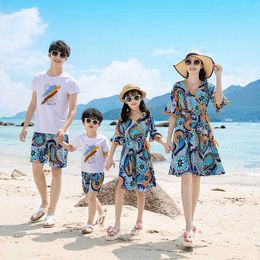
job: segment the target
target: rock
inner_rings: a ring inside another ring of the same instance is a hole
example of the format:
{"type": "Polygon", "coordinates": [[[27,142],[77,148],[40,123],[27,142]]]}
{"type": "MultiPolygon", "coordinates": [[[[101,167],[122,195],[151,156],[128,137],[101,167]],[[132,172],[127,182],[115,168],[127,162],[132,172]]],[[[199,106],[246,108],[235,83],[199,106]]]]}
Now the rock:
{"type": "MultiPolygon", "coordinates": [[[[180,211],[175,203],[165,191],[157,183],[157,187],[154,188],[146,192],[145,210],[149,210],[149,211],[165,215],[174,218],[180,214],[180,211]]],[[[118,179],[116,178],[104,184],[102,191],[97,196],[101,203],[105,205],[115,205],[115,192],[118,181],[118,179]]],[[[136,196],[135,191],[126,191],[124,199],[124,205],[128,205],[136,207],[136,196]]],[[[75,205],[83,205],[87,204],[84,197],[75,205]]]]}
{"type": "Polygon", "coordinates": [[[11,122],[6,122],[0,121],[0,125],[3,126],[11,126],[15,124],[11,122]]]}
{"type": "Polygon", "coordinates": [[[84,198],[80,199],[75,205],[75,207],[87,207],[88,205],[85,195],[84,198]]]}
{"type": "Polygon", "coordinates": [[[109,124],[112,125],[116,125],[118,123],[115,121],[113,121],[109,124]]]}
{"type": "Polygon", "coordinates": [[[156,127],[168,127],[169,126],[169,122],[167,121],[168,122],[164,122],[156,124],[156,127]]]}
{"type": "MultiPolygon", "coordinates": [[[[31,127],[29,126],[34,126],[34,123],[32,122],[30,122],[28,126],[31,127]]],[[[24,127],[22,126],[24,126],[24,122],[22,122],[20,126],[24,127]]]]}
{"type": "Polygon", "coordinates": [[[166,161],[166,159],[162,154],[158,153],[151,153],[151,157],[153,162],[160,161],[166,161]]]}
{"type": "Polygon", "coordinates": [[[210,190],[214,191],[218,191],[225,192],[225,190],[220,188],[215,188],[210,190]]]}
{"type": "Polygon", "coordinates": [[[222,126],[215,126],[214,129],[225,129],[226,128],[225,125],[220,125],[222,126]]]}
{"type": "Polygon", "coordinates": [[[26,174],[21,171],[17,169],[14,169],[11,175],[12,178],[18,178],[16,177],[26,176],[26,174]]]}

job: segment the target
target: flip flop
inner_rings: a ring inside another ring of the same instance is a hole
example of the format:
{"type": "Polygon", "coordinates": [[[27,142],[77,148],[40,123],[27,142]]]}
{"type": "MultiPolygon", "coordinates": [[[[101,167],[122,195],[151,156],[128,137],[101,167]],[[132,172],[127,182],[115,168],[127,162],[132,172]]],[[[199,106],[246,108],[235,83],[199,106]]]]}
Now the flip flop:
{"type": "Polygon", "coordinates": [[[114,227],[110,226],[107,229],[107,235],[105,239],[106,240],[108,241],[112,241],[116,240],[121,237],[121,233],[120,229],[116,230],[114,227]]]}
{"type": "Polygon", "coordinates": [[[185,231],[183,235],[183,239],[182,244],[184,247],[192,247],[194,246],[193,241],[193,232],[191,232],[185,231]]]}
{"type": "Polygon", "coordinates": [[[43,226],[45,228],[50,228],[54,226],[55,224],[55,219],[54,215],[47,215],[44,221],[43,226]]]}
{"type": "Polygon", "coordinates": [[[93,229],[93,225],[87,224],[86,224],[82,230],[82,234],[89,234],[93,233],[94,227],[93,229]]]}
{"type": "Polygon", "coordinates": [[[37,208],[39,209],[37,210],[31,215],[30,220],[32,222],[36,222],[42,218],[47,212],[48,208],[44,208],[40,207],[41,208],[37,208]]]}
{"type": "Polygon", "coordinates": [[[130,234],[134,236],[135,235],[139,235],[143,228],[142,224],[140,223],[136,223],[138,224],[135,224],[130,233],[130,234]]]}
{"type": "Polygon", "coordinates": [[[96,220],[95,225],[100,224],[98,225],[103,225],[105,218],[107,214],[107,210],[105,207],[103,214],[102,215],[98,215],[98,219],[96,220]]]}

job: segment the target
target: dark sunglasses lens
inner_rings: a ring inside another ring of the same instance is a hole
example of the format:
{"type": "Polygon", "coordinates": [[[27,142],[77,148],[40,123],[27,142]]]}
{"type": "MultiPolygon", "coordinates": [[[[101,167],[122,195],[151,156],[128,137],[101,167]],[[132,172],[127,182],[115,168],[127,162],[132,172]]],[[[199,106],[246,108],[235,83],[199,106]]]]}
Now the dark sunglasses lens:
{"type": "Polygon", "coordinates": [[[140,96],[136,95],[138,96],[134,96],[134,100],[138,101],[140,98],[140,96]]]}
{"type": "Polygon", "coordinates": [[[199,65],[200,64],[200,60],[194,60],[194,65],[199,65]]]}
{"type": "Polygon", "coordinates": [[[58,51],[52,51],[52,55],[55,56],[59,55],[58,54],[58,51]]]}
{"type": "Polygon", "coordinates": [[[126,97],[125,100],[127,102],[131,102],[132,98],[131,100],[131,97],[126,97]]]}
{"type": "Polygon", "coordinates": [[[93,124],[96,125],[98,124],[98,120],[93,120],[93,124]]]}
{"type": "Polygon", "coordinates": [[[61,58],[66,58],[67,56],[65,52],[61,52],[60,55],[61,58]]]}
{"type": "Polygon", "coordinates": [[[191,60],[185,60],[185,64],[188,65],[192,64],[191,63],[191,60]]]}
{"type": "Polygon", "coordinates": [[[88,123],[92,122],[91,121],[91,119],[87,118],[86,121],[88,123]]]}

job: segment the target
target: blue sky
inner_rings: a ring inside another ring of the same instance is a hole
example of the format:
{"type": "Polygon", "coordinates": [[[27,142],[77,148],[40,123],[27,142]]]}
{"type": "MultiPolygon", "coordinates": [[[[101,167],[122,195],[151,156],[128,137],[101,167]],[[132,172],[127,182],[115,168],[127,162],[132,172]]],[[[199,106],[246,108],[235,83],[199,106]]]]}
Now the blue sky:
{"type": "Polygon", "coordinates": [[[80,82],[82,92],[78,102],[85,103],[96,97],[108,96],[118,93],[123,85],[131,81],[140,84],[148,93],[148,98],[165,93],[170,90],[172,84],[180,78],[171,66],[180,60],[188,52],[192,50],[198,50],[213,57],[215,61],[223,66],[223,83],[224,89],[232,84],[245,85],[250,82],[260,78],[259,52],[260,2],[255,0],[229,1],[176,1],[172,0],[156,1],[104,1],[0,1],[0,26],[1,30],[0,49],[0,83],[3,87],[4,97],[0,98],[0,116],[13,114],[18,111],[25,110],[30,98],[30,83],[34,73],[48,68],[47,50],[50,42],[55,39],[62,39],[69,43],[72,49],[72,54],[66,65],[66,69],[80,82]],[[7,101],[9,99],[17,99],[16,105],[11,107],[7,101]]]}

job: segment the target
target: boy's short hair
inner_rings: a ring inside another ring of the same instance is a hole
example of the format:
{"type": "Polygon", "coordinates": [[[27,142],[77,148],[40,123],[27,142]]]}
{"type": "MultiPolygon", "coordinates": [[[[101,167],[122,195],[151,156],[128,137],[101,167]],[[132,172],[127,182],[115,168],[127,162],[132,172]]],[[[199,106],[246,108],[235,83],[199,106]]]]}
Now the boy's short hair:
{"type": "Polygon", "coordinates": [[[69,46],[70,45],[67,45],[64,41],[60,40],[56,40],[58,41],[54,41],[50,44],[49,49],[49,53],[53,51],[54,50],[62,52],[65,52],[68,58],[70,55],[71,50],[69,46]]]}
{"type": "Polygon", "coordinates": [[[81,119],[82,121],[82,123],[84,123],[84,119],[87,118],[95,119],[99,121],[100,124],[103,120],[103,114],[98,110],[94,108],[90,108],[86,109],[85,111],[83,111],[81,119]]]}

